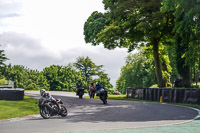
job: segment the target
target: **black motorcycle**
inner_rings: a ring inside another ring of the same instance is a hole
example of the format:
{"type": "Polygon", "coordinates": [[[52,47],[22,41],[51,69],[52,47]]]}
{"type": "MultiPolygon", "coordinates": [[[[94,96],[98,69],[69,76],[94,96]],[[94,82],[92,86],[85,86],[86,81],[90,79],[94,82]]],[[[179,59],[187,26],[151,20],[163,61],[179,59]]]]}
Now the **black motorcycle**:
{"type": "Polygon", "coordinates": [[[84,88],[81,87],[76,90],[77,92],[77,94],[81,100],[84,94],[84,88]]]}
{"type": "Polygon", "coordinates": [[[101,100],[102,100],[104,104],[107,104],[107,99],[108,95],[107,94],[107,90],[102,88],[99,92],[99,96],[101,100]]]}
{"type": "Polygon", "coordinates": [[[58,106],[58,105],[55,104],[55,102],[56,101],[51,101],[45,98],[41,98],[39,99],[39,103],[38,105],[40,110],[40,114],[44,119],[48,119],[52,116],[59,115],[63,117],[67,116],[68,112],[65,106],[64,106],[62,101],[60,100],[62,99],[57,99],[56,102],[57,101],[60,107],[60,110],[58,106]]]}

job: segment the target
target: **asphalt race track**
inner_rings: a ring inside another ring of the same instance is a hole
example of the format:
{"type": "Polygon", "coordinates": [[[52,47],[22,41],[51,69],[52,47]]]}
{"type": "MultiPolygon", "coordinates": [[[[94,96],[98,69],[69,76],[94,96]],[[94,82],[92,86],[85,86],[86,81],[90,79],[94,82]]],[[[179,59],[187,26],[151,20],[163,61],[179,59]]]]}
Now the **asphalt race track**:
{"type": "MultiPolygon", "coordinates": [[[[43,132],[47,133],[52,132],[66,132],[79,131],[100,130],[123,129],[129,128],[133,128],[148,127],[165,125],[181,123],[186,122],[193,119],[198,115],[197,111],[192,109],[180,106],[176,106],[164,104],[141,102],[128,101],[108,100],[108,105],[104,105],[99,99],[85,99],[87,98],[79,99],[74,93],[70,93],[60,92],[50,93],[56,98],[61,98],[68,110],[68,116],[63,118],[58,116],[55,116],[49,119],[44,119],[38,115],[34,118],[30,119],[14,121],[8,121],[0,123],[0,133],[39,133],[43,132]]],[[[39,92],[25,92],[25,94],[39,99],[39,92]]]]}

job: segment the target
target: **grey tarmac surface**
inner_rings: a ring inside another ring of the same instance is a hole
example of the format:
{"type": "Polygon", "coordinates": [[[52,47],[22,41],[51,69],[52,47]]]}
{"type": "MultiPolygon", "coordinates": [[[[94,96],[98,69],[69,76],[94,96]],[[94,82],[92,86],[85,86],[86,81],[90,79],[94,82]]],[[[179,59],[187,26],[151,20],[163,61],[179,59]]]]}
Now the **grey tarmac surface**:
{"type": "MultiPolygon", "coordinates": [[[[152,103],[140,102],[128,101],[108,100],[108,104],[104,105],[99,99],[85,99],[87,98],[79,99],[74,93],[70,93],[62,92],[63,93],[55,92],[50,93],[56,98],[61,98],[63,101],[69,112],[67,117],[63,117],[55,116],[48,120],[44,119],[37,115],[36,118],[16,121],[11,122],[9,121],[0,123],[0,133],[41,133],[60,132],[99,130],[124,129],[133,128],[150,127],[168,125],[187,122],[191,120],[198,115],[197,111],[192,109],[180,106],[176,106],[165,104],[152,103]]],[[[25,94],[39,99],[39,92],[25,92],[25,94]]]]}

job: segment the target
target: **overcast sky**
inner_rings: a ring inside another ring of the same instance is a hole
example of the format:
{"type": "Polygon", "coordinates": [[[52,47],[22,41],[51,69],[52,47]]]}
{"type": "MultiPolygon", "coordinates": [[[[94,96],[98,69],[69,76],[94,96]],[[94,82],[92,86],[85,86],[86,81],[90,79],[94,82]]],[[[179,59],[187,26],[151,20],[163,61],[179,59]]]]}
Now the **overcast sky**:
{"type": "Polygon", "coordinates": [[[5,63],[7,64],[11,63],[13,65],[23,65],[29,68],[34,69],[41,70],[44,68],[54,64],[57,65],[66,65],[75,62],[78,57],[83,56],[89,56],[96,65],[104,65],[103,69],[104,69],[111,79],[111,82],[114,86],[116,81],[119,77],[121,68],[125,63],[125,58],[128,54],[126,49],[121,49],[109,50],[105,49],[102,45],[98,46],[91,46],[91,44],[86,44],[84,40],[83,29],[84,24],[87,19],[93,11],[97,11],[104,12],[104,7],[101,0],[0,0],[0,41],[1,49],[5,50],[6,57],[10,59],[5,63]]]}

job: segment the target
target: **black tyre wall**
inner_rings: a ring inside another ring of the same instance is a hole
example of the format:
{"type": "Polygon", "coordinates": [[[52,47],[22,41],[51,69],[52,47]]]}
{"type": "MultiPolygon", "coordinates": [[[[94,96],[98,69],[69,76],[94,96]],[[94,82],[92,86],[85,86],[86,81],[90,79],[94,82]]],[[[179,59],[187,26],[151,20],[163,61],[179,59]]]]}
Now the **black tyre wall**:
{"type": "Polygon", "coordinates": [[[127,88],[127,92],[126,96],[127,98],[131,98],[145,100],[156,101],[160,101],[161,96],[162,96],[162,100],[163,102],[180,103],[196,104],[200,104],[200,89],[180,89],[162,88],[127,88]]]}
{"type": "Polygon", "coordinates": [[[1,89],[0,90],[0,100],[14,100],[12,101],[19,100],[24,100],[24,89],[18,88],[13,89],[7,88],[3,88],[1,89]]]}

